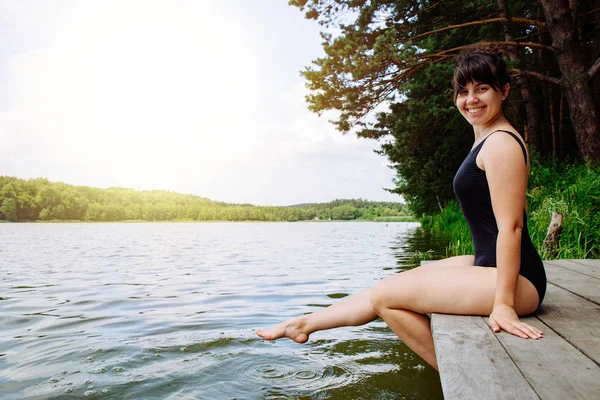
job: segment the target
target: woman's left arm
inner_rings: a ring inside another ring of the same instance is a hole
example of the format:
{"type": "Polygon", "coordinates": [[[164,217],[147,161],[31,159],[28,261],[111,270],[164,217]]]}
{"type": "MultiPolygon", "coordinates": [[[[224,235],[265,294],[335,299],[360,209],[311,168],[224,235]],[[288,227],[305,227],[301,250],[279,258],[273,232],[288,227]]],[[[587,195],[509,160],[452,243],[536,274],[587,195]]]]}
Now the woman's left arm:
{"type": "Polygon", "coordinates": [[[499,134],[488,138],[486,144],[480,153],[482,166],[485,171],[489,186],[493,210],[498,228],[498,233],[496,254],[497,270],[497,279],[493,310],[490,316],[490,324],[496,333],[501,329],[523,338],[531,338],[536,339],[540,337],[539,330],[527,324],[520,322],[515,309],[515,297],[520,268],[521,239],[526,198],[527,179],[528,171],[520,146],[512,136],[499,134]]]}

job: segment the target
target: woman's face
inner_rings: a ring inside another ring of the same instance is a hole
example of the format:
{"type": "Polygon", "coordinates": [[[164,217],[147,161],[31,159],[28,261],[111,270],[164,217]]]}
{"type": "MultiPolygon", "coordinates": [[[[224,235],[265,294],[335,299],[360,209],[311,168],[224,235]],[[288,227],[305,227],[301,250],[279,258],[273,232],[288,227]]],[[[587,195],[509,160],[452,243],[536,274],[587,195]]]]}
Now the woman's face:
{"type": "Polygon", "coordinates": [[[458,92],[455,103],[460,112],[471,125],[476,126],[485,126],[494,121],[502,114],[502,104],[508,93],[509,85],[504,88],[504,93],[494,90],[491,85],[475,82],[470,82],[458,92]]]}

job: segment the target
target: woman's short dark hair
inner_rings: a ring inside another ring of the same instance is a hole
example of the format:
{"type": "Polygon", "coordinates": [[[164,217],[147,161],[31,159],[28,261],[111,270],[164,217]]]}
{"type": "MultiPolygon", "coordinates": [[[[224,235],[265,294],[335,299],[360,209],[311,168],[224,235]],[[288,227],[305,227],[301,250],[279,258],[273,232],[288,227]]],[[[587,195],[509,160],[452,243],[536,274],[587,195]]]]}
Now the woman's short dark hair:
{"type": "Polygon", "coordinates": [[[460,53],[456,61],[453,81],[454,95],[454,100],[460,91],[470,82],[488,84],[496,91],[502,91],[507,83],[511,80],[506,63],[502,58],[502,54],[499,48],[487,43],[480,43],[473,46],[468,47],[460,53]]]}

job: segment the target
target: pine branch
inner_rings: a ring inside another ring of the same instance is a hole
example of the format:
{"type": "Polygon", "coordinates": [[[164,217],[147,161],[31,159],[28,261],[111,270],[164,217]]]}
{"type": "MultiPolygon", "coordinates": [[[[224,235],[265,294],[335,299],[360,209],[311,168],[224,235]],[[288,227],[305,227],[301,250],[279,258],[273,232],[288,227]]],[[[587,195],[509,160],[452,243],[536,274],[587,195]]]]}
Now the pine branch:
{"type": "Polygon", "coordinates": [[[420,13],[422,13],[426,12],[442,3],[443,3],[448,0],[441,0],[437,2],[427,7],[426,7],[422,10],[420,10],[420,13]]]}
{"type": "MultiPolygon", "coordinates": [[[[530,47],[542,49],[554,52],[558,51],[556,48],[538,43],[532,42],[518,42],[498,41],[496,42],[490,42],[488,43],[509,47],[530,47]]],[[[440,52],[432,53],[433,56],[442,55],[450,53],[458,52],[472,45],[466,45],[458,47],[441,51],[440,52]]]]}
{"type": "Polygon", "coordinates": [[[588,17],[586,16],[592,15],[598,12],[600,12],[600,8],[598,8],[593,10],[592,10],[586,13],[579,15],[579,18],[588,17]]]}
{"type": "Polygon", "coordinates": [[[460,16],[466,14],[472,15],[473,14],[473,10],[467,9],[468,10],[463,10],[450,14],[445,14],[434,20],[430,23],[424,24],[415,24],[414,27],[416,28],[423,29],[439,25],[446,20],[460,16]]]}
{"type": "Polygon", "coordinates": [[[522,18],[493,18],[491,19],[470,22],[456,25],[452,25],[441,28],[405,39],[404,41],[409,40],[413,40],[420,39],[427,36],[448,30],[473,26],[485,25],[495,23],[514,23],[528,25],[535,25],[539,27],[543,27],[545,23],[538,21],[522,18]]]}
{"type": "Polygon", "coordinates": [[[528,39],[534,37],[536,37],[544,33],[545,32],[534,32],[529,34],[515,38],[512,39],[516,41],[528,39]]]}
{"type": "Polygon", "coordinates": [[[536,79],[552,83],[556,85],[561,86],[563,85],[562,80],[556,78],[541,74],[541,73],[530,71],[522,71],[518,69],[511,69],[510,72],[520,75],[530,77],[536,78],[536,79]]]}

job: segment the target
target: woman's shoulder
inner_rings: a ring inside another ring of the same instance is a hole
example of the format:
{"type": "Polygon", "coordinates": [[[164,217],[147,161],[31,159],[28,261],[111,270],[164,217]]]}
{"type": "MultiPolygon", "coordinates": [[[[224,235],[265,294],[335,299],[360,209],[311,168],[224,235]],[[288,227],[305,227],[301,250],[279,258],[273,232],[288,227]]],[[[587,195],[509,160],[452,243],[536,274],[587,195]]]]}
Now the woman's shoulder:
{"type": "Polygon", "coordinates": [[[500,158],[507,158],[511,159],[515,157],[525,158],[527,164],[528,156],[524,138],[514,129],[505,128],[507,129],[499,129],[493,132],[487,139],[483,149],[482,150],[483,156],[490,155],[500,158]]]}

